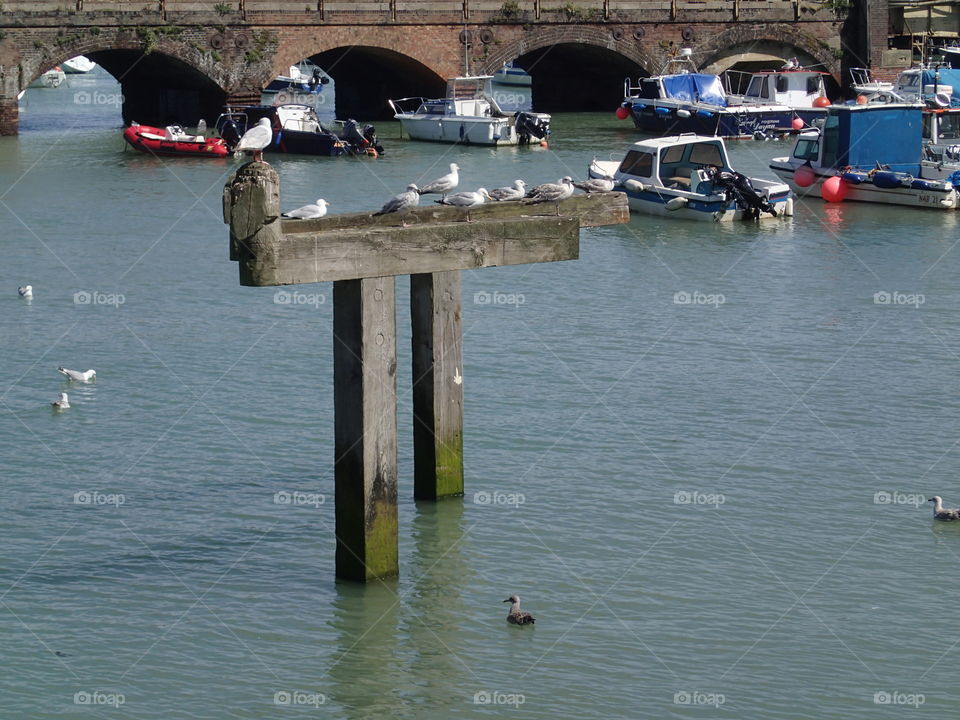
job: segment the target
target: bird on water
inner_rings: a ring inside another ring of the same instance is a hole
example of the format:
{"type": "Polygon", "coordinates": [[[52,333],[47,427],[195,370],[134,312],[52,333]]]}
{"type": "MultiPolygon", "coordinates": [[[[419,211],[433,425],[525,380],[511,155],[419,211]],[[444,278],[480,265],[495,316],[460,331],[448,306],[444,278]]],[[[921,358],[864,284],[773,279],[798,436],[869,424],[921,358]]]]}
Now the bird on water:
{"type": "Polygon", "coordinates": [[[447,194],[458,186],[459,182],[459,166],[455,163],[451,163],[449,173],[427,184],[418,190],[420,194],[440,194],[445,198],[447,194]]]}
{"type": "Polygon", "coordinates": [[[57,400],[51,403],[52,406],[55,411],[58,411],[70,408],[70,406],[67,393],[60,392],[57,400]]]}
{"type": "Polygon", "coordinates": [[[502,602],[507,602],[511,603],[510,609],[507,618],[507,623],[520,625],[531,624],[535,624],[535,618],[528,612],[521,611],[520,606],[520,599],[518,595],[513,595],[502,602]]]}
{"type": "Polygon", "coordinates": [[[33,290],[32,285],[26,285],[24,286],[18,287],[18,292],[19,296],[30,300],[33,296],[33,290]]]}
{"type": "Polygon", "coordinates": [[[62,367],[58,367],[58,372],[66,377],[70,380],[78,382],[89,382],[96,379],[96,372],[93,368],[82,372],[65,368],[61,366],[62,367]]]}
{"type": "Polygon", "coordinates": [[[934,502],[933,514],[934,520],[953,521],[960,520],[960,509],[952,508],[943,508],[942,503],[942,498],[939,496],[935,496],[928,499],[928,502],[934,502]]]}

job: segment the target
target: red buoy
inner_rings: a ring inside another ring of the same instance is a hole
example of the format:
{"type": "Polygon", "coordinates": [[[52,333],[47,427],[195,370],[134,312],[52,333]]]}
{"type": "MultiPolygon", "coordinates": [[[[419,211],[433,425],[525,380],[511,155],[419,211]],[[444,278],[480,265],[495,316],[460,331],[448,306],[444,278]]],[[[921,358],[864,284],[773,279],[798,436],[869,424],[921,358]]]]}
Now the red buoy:
{"type": "Polygon", "coordinates": [[[804,122],[802,118],[796,117],[791,121],[791,125],[794,130],[798,131],[802,130],[804,126],[804,122]]]}
{"type": "Polygon", "coordinates": [[[625,107],[621,105],[617,109],[615,114],[618,119],[623,120],[628,118],[631,112],[625,107]]]}
{"type": "Polygon", "coordinates": [[[831,105],[831,101],[827,97],[823,96],[819,96],[813,100],[813,106],[819,108],[823,108],[827,107],[831,105]]]}
{"type": "Polygon", "coordinates": [[[863,105],[868,104],[869,98],[865,95],[861,94],[856,97],[856,103],[859,105],[863,105]]]}
{"type": "Polygon", "coordinates": [[[846,185],[840,176],[832,176],[823,182],[821,189],[821,195],[826,202],[837,203],[842,202],[846,194],[846,185]]]}
{"type": "Polygon", "coordinates": [[[802,165],[794,172],[794,181],[797,186],[802,187],[810,187],[816,180],[816,174],[809,165],[802,165]]]}

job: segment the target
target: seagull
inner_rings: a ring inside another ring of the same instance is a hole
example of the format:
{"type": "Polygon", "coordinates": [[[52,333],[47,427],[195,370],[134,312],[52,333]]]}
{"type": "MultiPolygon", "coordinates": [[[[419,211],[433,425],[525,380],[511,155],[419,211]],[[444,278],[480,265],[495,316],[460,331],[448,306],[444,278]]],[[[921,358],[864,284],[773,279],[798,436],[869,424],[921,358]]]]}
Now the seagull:
{"type": "Polygon", "coordinates": [[[502,602],[507,602],[511,603],[510,609],[506,619],[508,623],[520,625],[531,624],[535,624],[535,618],[528,612],[524,612],[520,610],[520,599],[518,595],[513,595],[502,602]]]}
{"type": "Polygon", "coordinates": [[[372,214],[375,216],[394,213],[405,212],[419,204],[420,194],[420,190],[416,184],[411,183],[407,187],[405,191],[396,195],[385,203],[379,212],[372,214]]]}
{"type": "Polygon", "coordinates": [[[928,499],[928,502],[934,502],[933,515],[935,520],[940,520],[949,521],[960,520],[960,509],[950,508],[942,508],[942,498],[939,496],[934,496],[928,499]]]}
{"type": "Polygon", "coordinates": [[[509,201],[522,199],[526,192],[526,183],[520,179],[516,179],[513,186],[497,188],[489,192],[491,199],[498,201],[509,201]]]}
{"type": "Polygon", "coordinates": [[[18,287],[18,294],[22,297],[30,300],[33,296],[33,292],[32,285],[26,285],[24,286],[18,287]]]}
{"type": "Polygon", "coordinates": [[[234,150],[234,156],[239,157],[245,153],[253,154],[253,161],[258,162],[262,162],[262,153],[265,148],[270,145],[273,138],[273,134],[269,118],[261,118],[256,125],[251,128],[244,133],[234,150]]]}
{"type": "Polygon", "coordinates": [[[69,408],[70,406],[67,393],[60,392],[57,400],[51,403],[52,407],[56,410],[63,410],[69,408]]]}
{"type": "Polygon", "coordinates": [[[314,219],[324,217],[327,213],[328,202],[321,198],[316,201],[316,204],[309,204],[286,213],[282,213],[283,217],[302,219],[314,219]]]}
{"type": "Polygon", "coordinates": [[[419,194],[440,194],[444,197],[459,185],[459,168],[457,164],[451,162],[450,167],[450,173],[439,178],[419,189],[419,194]]]}
{"type": "Polygon", "coordinates": [[[476,191],[466,191],[446,196],[434,202],[441,204],[467,208],[482,204],[491,197],[485,188],[480,188],[476,191]]]}
{"type": "Polygon", "coordinates": [[[525,201],[528,204],[533,204],[547,202],[558,202],[566,199],[570,197],[575,189],[571,177],[565,176],[557,183],[548,183],[537,186],[527,193],[525,201]]]}
{"type": "Polygon", "coordinates": [[[65,376],[70,380],[80,382],[88,382],[96,379],[96,371],[92,369],[88,369],[87,371],[83,372],[67,369],[61,366],[62,367],[58,367],[58,372],[65,376]]]}
{"type": "Polygon", "coordinates": [[[801,67],[796,57],[791,57],[793,58],[788,59],[781,68],[781,70],[792,70],[801,67]]]}
{"type": "Polygon", "coordinates": [[[573,182],[574,187],[578,188],[589,194],[592,193],[603,193],[613,191],[616,184],[613,179],[605,178],[591,178],[581,182],[573,182]]]}

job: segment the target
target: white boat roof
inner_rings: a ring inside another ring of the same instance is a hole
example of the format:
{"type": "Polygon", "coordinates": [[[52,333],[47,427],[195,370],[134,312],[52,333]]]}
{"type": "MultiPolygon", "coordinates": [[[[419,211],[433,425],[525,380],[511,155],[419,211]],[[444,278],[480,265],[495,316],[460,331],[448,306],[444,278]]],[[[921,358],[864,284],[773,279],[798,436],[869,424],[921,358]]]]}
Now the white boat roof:
{"type": "Polygon", "coordinates": [[[721,145],[724,145],[722,138],[715,136],[704,136],[696,135],[691,133],[657,138],[651,138],[635,142],[632,146],[640,146],[655,149],[685,144],[691,144],[709,141],[712,142],[719,141],[721,145]]]}
{"type": "Polygon", "coordinates": [[[465,81],[476,80],[482,80],[491,79],[495,76],[491,75],[484,75],[480,76],[463,76],[446,79],[448,83],[453,82],[465,81]]]}

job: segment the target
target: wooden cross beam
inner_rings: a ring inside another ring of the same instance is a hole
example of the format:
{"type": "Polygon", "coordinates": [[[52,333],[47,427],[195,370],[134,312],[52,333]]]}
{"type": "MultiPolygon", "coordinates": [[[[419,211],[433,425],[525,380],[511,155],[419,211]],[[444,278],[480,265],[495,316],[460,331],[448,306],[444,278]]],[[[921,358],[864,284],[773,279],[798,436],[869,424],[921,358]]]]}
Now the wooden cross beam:
{"type": "Polygon", "coordinates": [[[280,183],[276,171],[266,163],[256,162],[241,166],[224,187],[224,220],[230,227],[230,258],[239,264],[241,285],[266,286],[333,281],[334,358],[336,565],[338,577],[364,581],[398,574],[396,394],[396,331],[394,275],[411,275],[410,303],[412,324],[414,443],[414,494],[418,500],[463,495],[463,383],[460,271],[501,265],[552,262],[579,258],[579,228],[628,222],[629,212],[625,194],[577,195],[559,203],[526,205],[519,202],[489,203],[468,210],[430,204],[401,215],[342,214],[313,220],[291,220],[280,218],[280,183]]]}

